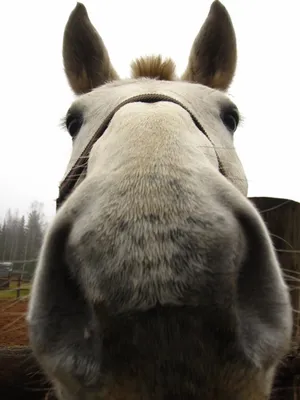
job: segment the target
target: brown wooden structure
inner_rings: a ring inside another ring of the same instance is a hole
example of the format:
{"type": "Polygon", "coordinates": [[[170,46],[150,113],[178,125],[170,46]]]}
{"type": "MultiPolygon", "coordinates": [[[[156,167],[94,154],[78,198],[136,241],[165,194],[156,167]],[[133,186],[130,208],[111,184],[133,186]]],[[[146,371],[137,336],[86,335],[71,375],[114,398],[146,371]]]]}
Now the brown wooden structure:
{"type": "Polygon", "coordinates": [[[293,341],[290,355],[284,361],[278,373],[273,392],[273,400],[300,400],[300,203],[292,200],[277,198],[259,197],[255,197],[251,199],[257,207],[266,223],[271,234],[273,242],[275,246],[280,263],[284,272],[286,282],[289,286],[294,312],[294,324],[293,341]]]}

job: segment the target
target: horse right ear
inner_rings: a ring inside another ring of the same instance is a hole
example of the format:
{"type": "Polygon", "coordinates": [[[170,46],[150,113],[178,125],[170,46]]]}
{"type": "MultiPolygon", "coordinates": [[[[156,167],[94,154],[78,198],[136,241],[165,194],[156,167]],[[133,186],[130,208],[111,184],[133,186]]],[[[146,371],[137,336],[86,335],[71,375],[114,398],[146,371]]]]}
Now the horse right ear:
{"type": "Polygon", "coordinates": [[[118,75],[112,66],[110,60],[107,50],[101,38],[92,24],[89,19],[87,11],[83,4],[77,3],[76,7],[71,13],[65,28],[63,42],[63,61],[66,75],[70,85],[75,94],[81,94],[86,93],[108,81],[118,79],[118,75]]]}
{"type": "Polygon", "coordinates": [[[231,20],[230,16],[225,8],[220,1],[215,0],[212,4],[208,15],[194,42],[190,53],[188,65],[181,79],[187,81],[200,83],[209,87],[225,91],[229,86],[233,78],[235,72],[237,59],[237,53],[235,32],[231,20]]]}

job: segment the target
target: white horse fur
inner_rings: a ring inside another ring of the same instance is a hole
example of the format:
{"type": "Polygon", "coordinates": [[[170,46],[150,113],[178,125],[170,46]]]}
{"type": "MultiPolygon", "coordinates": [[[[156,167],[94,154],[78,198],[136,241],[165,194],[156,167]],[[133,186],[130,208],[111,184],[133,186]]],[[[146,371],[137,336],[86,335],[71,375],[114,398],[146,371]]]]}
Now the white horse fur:
{"type": "Polygon", "coordinates": [[[68,112],[67,125],[73,137],[73,151],[66,173],[70,170],[105,118],[123,101],[135,95],[153,94],[169,96],[182,104],[166,101],[132,102],[121,107],[114,115],[106,130],[93,146],[87,160],[87,175],[61,205],[45,237],[34,279],[28,314],[28,322],[31,345],[37,359],[51,381],[60,400],[151,400],[249,400],[268,399],[276,368],[290,347],[292,324],[290,297],[268,231],[257,210],[247,198],[247,180],[233,145],[233,131],[238,121],[238,110],[225,94],[235,73],[237,55],[235,34],[230,17],[220,1],[214,1],[207,18],[193,44],[186,70],[181,78],[176,77],[174,62],[156,57],[141,58],[132,64],[132,79],[120,80],[112,65],[103,42],[89,20],[85,7],[79,3],[70,15],[64,32],[63,55],[66,75],[77,98],[68,112]],[[207,136],[195,125],[192,114],[203,128],[207,136]]]}

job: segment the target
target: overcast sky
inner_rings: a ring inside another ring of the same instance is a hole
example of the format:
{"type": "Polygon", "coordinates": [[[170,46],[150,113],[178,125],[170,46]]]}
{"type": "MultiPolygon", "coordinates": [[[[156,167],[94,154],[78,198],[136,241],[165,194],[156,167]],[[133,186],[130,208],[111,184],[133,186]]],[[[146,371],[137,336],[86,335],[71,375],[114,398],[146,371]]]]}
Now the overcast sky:
{"type": "MultiPolygon", "coordinates": [[[[71,149],[71,139],[59,126],[60,118],[64,115],[73,99],[73,95],[64,76],[61,53],[63,32],[69,14],[76,5],[75,1],[12,0],[1,3],[0,39],[1,43],[1,95],[0,202],[0,217],[9,207],[26,212],[31,201],[38,200],[45,204],[45,212],[48,217],[54,216],[58,184],[66,168],[71,149]]],[[[222,0],[231,15],[236,31],[238,46],[238,68],[230,93],[244,117],[243,124],[235,135],[237,151],[244,165],[249,181],[249,195],[285,197],[300,201],[299,166],[300,133],[299,126],[300,102],[299,98],[300,86],[300,47],[299,0],[278,1],[266,0],[222,0]]],[[[175,59],[179,75],[184,71],[192,43],[208,12],[211,0],[187,0],[183,1],[159,0],[144,1],[140,0],[84,0],[90,19],[98,30],[107,47],[113,64],[121,77],[128,77],[130,60],[145,54],[158,53],[175,59]]]]}

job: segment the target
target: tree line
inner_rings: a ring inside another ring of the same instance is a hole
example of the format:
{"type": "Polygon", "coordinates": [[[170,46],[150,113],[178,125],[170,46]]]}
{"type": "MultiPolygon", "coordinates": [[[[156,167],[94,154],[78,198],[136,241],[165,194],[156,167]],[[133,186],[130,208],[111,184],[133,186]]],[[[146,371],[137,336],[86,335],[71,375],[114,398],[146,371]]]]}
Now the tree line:
{"type": "MultiPolygon", "coordinates": [[[[0,223],[0,261],[16,261],[35,260],[38,256],[41,246],[46,227],[45,217],[43,211],[43,204],[36,201],[31,204],[27,215],[20,215],[19,211],[8,209],[4,218],[0,223]]],[[[17,262],[14,266],[14,269],[18,268],[22,268],[31,273],[35,267],[36,262],[32,261],[31,263],[21,263],[17,262]]]]}

